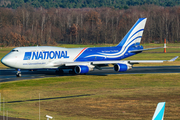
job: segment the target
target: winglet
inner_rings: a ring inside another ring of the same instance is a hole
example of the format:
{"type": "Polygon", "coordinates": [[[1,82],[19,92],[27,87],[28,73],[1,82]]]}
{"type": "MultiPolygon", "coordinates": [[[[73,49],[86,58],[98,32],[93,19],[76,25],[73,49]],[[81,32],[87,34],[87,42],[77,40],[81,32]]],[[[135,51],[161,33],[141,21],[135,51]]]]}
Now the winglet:
{"type": "Polygon", "coordinates": [[[172,62],[176,60],[179,56],[177,56],[175,57],[168,61],[171,62],[172,62]]]}
{"type": "Polygon", "coordinates": [[[160,104],[159,102],[157,106],[154,114],[152,120],[163,120],[164,118],[165,104],[167,102],[160,102],[160,104]]]}

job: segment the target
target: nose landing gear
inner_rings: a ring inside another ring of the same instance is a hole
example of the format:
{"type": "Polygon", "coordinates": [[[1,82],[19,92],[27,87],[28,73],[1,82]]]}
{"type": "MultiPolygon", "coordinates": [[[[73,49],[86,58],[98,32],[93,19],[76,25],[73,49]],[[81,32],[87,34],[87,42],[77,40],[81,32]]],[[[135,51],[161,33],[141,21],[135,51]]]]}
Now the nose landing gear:
{"type": "Polygon", "coordinates": [[[20,69],[17,69],[16,77],[17,75],[17,77],[21,77],[21,73],[20,69]]]}

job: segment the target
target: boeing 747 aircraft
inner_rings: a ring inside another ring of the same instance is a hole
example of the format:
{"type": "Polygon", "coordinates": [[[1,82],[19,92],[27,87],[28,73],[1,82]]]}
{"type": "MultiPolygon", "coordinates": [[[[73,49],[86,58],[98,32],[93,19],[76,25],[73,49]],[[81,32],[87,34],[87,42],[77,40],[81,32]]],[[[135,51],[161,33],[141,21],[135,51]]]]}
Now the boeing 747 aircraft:
{"type": "MultiPolygon", "coordinates": [[[[71,73],[72,72],[78,74],[85,74],[91,71],[95,68],[101,70],[101,67],[106,66],[109,64],[113,64],[114,66],[114,70],[118,72],[121,72],[126,71],[132,68],[133,64],[146,63],[152,63],[156,62],[157,63],[166,61],[168,60],[121,60],[123,59],[137,54],[145,50],[155,49],[153,48],[147,49],[143,49],[143,46],[140,45],[140,43],[144,29],[147,18],[140,18],[130,30],[117,46],[109,47],[105,47],[83,48],[67,48],[47,46],[25,47],[19,47],[15,48],[9,53],[4,57],[2,58],[1,62],[5,65],[9,67],[14,68],[17,70],[17,77],[21,76],[21,72],[20,69],[27,69],[31,70],[38,69],[57,69],[58,73],[63,73],[63,69],[72,69],[71,73]]],[[[176,57],[172,59],[169,61],[173,61],[178,58],[176,57]]]]}

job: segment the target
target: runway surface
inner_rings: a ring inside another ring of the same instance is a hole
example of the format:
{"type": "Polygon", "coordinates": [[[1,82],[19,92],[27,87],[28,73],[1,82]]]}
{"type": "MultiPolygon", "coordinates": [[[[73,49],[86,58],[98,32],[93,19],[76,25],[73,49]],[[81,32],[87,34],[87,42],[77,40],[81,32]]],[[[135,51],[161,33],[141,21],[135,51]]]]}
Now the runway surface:
{"type": "MultiPolygon", "coordinates": [[[[108,67],[101,69],[103,70],[97,70],[91,71],[86,75],[96,75],[105,76],[111,74],[141,74],[158,73],[180,73],[180,66],[149,66],[147,67],[133,67],[132,69],[125,72],[115,72],[112,67],[108,67]]],[[[28,79],[42,78],[47,77],[67,76],[71,76],[73,74],[69,74],[68,70],[65,70],[65,73],[62,75],[57,75],[55,71],[56,70],[39,70],[35,71],[23,70],[21,71],[22,75],[21,77],[16,77],[16,71],[13,69],[4,69],[0,70],[0,82],[5,82],[21,80],[28,79]]]]}

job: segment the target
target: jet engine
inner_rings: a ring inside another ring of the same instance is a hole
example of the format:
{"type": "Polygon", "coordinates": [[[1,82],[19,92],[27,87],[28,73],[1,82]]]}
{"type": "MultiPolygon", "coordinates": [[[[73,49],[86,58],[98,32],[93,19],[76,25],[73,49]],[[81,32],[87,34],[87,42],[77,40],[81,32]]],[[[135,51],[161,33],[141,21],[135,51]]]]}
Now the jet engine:
{"type": "Polygon", "coordinates": [[[114,71],[119,72],[123,72],[128,70],[132,68],[132,65],[128,64],[116,63],[118,64],[114,64],[114,71]]]}
{"type": "Polygon", "coordinates": [[[93,70],[94,66],[89,66],[83,65],[79,65],[75,67],[74,70],[76,74],[83,74],[88,73],[88,72],[93,70]]]}

